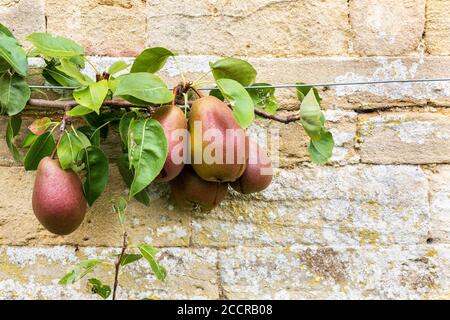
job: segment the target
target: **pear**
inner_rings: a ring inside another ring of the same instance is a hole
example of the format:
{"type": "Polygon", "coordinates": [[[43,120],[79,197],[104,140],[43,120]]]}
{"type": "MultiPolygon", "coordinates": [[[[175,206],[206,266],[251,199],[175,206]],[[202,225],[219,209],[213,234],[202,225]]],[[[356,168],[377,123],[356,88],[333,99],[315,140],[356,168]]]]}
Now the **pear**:
{"type": "Polygon", "coordinates": [[[192,166],[196,173],[204,180],[214,182],[232,182],[237,180],[244,172],[247,160],[245,131],[239,125],[235,119],[231,110],[225,103],[213,96],[207,96],[194,101],[190,112],[189,127],[191,142],[191,160],[192,166]]]}
{"type": "Polygon", "coordinates": [[[271,161],[268,156],[266,151],[260,146],[249,138],[249,157],[246,169],[241,177],[236,181],[230,184],[233,189],[243,194],[249,194],[263,191],[271,184],[273,177],[273,169],[271,161]]]}
{"type": "Polygon", "coordinates": [[[58,235],[68,235],[77,229],[84,219],[87,208],[87,203],[84,196],[81,180],[76,173],[71,170],[64,171],[61,167],[58,160],[54,160],[49,157],[45,157],[40,161],[36,175],[32,199],[32,204],[33,210],[37,218],[44,227],[51,232],[58,235]]]}
{"type": "Polygon", "coordinates": [[[167,182],[173,179],[180,174],[184,166],[184,153],[187,147],[187,123],[186,118],[182,110],[175,106],[164,106],[159,108],[152,117],[160,123],[164,130],[168,142],[169,152],[163,169],[159,176],[154,180],[158,182],[167,182]]]}
{"type": "Polygon", "coordinates": [[[190,210],[197,204],[203,211],[208,211],[218,206],[225,196],[229,186],[226,184],[215,182],[209,182],[201,179],[190,166],[185,166],[180,175],[170,182],[170,186],[172,191],[173,197],[177,206],[181,209],[190,210]]]}

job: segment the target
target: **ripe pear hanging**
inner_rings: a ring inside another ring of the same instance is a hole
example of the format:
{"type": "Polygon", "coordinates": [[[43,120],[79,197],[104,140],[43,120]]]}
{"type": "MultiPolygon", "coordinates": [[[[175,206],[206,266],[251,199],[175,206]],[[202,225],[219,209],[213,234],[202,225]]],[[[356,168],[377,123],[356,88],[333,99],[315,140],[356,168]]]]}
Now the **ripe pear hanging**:
{"type": "Polygon", "coordinates": [[[37,170],[32,199],[32,207],[37,218],[44,227],[51,232],[58,235],[68,235],[77,229],[84,219],[87,208],[87,204],[83,192],[82,184],[77,174],[71,170],[66,171],[61,168],[58,160],[54,160],[49,157],[41,159],[37,170]]]}
{"type": "Polygon", "coordinates": [[[192,166],[196,173],[204,180],[214,182],[232,182],[237,180],[244,172],[247,160],[245,131],[239,125],[235,119],[231,110],[225,103],[212,96],[207,96],[194,101],[190,112],[189,127],[191,142],[191,156],[192,166]]]}
{"type": "Polygon", "coordinates": [[[168,142],[169,150],[168,156],[162,171],[155,181],[162,182],[167,182],[173,179],[180,174],[184,166],[184,152],[188,143],[186,131],[187,129],[187,123],[186,118],[182,110],[175,106],[162,106],[156,111],[152,118],[158,121],[163,128],[168,142]]]}
{"type": "Polygon", "coordinates": [[[215,182],[209,182],[202,179],[195,173],[191,166],[185,166],[185,167],[180,175],[170,182],[170,184],[173,196],[178,208],[187,210],[192,209],[194,205],[198,205],[202,210],[207,211],[211,210],[219,205],[226,195],[229,186],[226,184],[215,182]]]}
{"type": "Polygon", "coordinates": [[[271,161],[268,156],[266,151],[260,146],[249,138],[249,157],[246,169],[241,177],[236,181],[230,184],[232,188],[241,193],[245,194],[249,194],[263,191],[271,184],[273,176],[273,169],[271,161]]]}

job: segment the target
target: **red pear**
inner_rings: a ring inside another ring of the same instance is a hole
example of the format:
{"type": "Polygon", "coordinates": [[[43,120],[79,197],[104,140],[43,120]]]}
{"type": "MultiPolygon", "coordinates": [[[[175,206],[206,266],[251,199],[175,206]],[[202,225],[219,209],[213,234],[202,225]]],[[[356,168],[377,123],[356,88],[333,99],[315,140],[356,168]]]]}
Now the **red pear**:
{"type": "Polygon", "coordinates": [[[77,174],[71,170],[66,171],[61,168],[58,160],[54,160],[49,157],[41,159],[37,170],[32,199],[32,207],[37,218],[46,229],[55,234],[62,235],[70,234],[78,228],[84,219],[87,208],[87,204],[83,192],[82,184],[77,174]]]}
{"type": "Polygon", "coordinates": [[[191,166],[185,166],[185,167],[180,175],[170,182],[170,184],[173,196],[176,203],[179,208],[188,210],[193,208],[194,205],[198,205],[203,210],[208,211],[218,206],[227,193],[228,185],[226,184],[215,182],[209,182],[202,179],[195,173],[191,166]]]}
{"type": "Polygon", "coordinates": [[[232,188],[241,193],[245,194],[249,194],[263,191],[271,184],[273,176],[273,169],[271,161],[268,156],[266,151],[256,143],[249,139],[249,157],[246,169],[241,177],[236,181],[230,184],[232,188]]]}
{"type": "Polygon", "coordinates": [[[246,141],[245,132],[236,121],[230,108],[222,101],[212,96],[207,96],[194,101],[190,112],[189,127],[191,142],[191,156],[192,166],[196,173],[203,179],[207,181],[218,182],[230,182],[235,181],[244,173],[247,157],[245,148],[246,141]]]}
{"type": "Polygon", "coordinates": [[[168,156],[162,171],[155,181],[162,182],[170,181],[180,174],[184,166],[184,161],[183,163],[185,146],[187,143],[187,123],[186,118],[182,110],[175,106],[162,106],[156,111],[152,118],[158,121],[163,128],[168,142],[168,147],[169,151],[168,156]],[[179,138],[183,137],[183,139],[179,138]]]}

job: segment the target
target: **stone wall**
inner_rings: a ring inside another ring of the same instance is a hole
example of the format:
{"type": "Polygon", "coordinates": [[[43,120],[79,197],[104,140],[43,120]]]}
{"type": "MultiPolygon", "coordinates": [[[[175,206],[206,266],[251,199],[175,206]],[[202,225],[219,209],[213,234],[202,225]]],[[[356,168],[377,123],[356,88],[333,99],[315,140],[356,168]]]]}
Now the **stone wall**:
{"type": "MultiPolygon", "coordinates": [[[[260,119],[251,129],[280,128],[280,165],[272,186],[264,193],[245,197],[231,193],[219,208],[208,214],[180,212],[174,209],[167,186],[163,184],[151,186],[152,203],[148,209],[133,200],[128,213],[133,242],[148,241],[161,248],[162,262],[168,269],[168,281],[162,284],[154,280],[144,262],[125,269],[120,298],[286,298],[295,299],[450,298],[450,82],[400,84],[322,88],[323,106],[337,144],[331,164],[321,167],[313,166],[308,159],[306,137],[299,124],[284,125],[260,119]]],[[[318,0],[260,0],[256,1],[218,0],[188,1],[184,0],[0,0],[0,21],[10,27],[21,38],[32,31],[46,31],[71,37],[85,46],[95,62],[103,69],[120,57],[133,57],[148,46],[166,46],[179,54],[178,63],[189,79],[196,79],[219,56],[233,55],[249,59],[259,71],[258,81],[274,83],[313,82],[339,82],[450,77],[450,0],[318,0]]],[[[34,176],[12,160],[5,143],[0,141],[0,298],[92,299],[85,282],[69,287],[58,286],[57,279],[79,259],[111,256],[120,244],[120,228],[111,210],[110,198],[124,193],[124,188],[115,166],[111,165],[111,179],[107,192],[90,211],[80,230],[67,237],[52,236],[34,218],[31,207],[31,190],[34,176]]],[[[170,61],[161,75],[172,84],[178,81],[181,71],[170,61]]],[[[279,93],[284,110],[297,107],[292,90],[279,93]]],[[[99,269],[96,275],[106,281],[112,277],[110,269],[99,269]]],[[[6,119],[1,119],[0,130],[5,133],[6,119]]],[[[112,157],[116,147],[110,144],[108,148],[112,157]]]]}

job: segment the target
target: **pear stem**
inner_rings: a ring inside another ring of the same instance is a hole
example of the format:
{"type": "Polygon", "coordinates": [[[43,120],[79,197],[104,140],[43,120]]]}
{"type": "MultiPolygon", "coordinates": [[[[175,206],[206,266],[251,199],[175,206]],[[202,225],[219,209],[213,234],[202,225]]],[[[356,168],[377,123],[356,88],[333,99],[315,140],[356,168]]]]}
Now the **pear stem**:
{"type": "Polygon", "coordinates": [[[189,88],[192,89],[194,92],[198,97],[198,98],[202,98],[204,96],[200,93],[201,92],[194,87],[192,86],[189,88]]]}
{"type": "MultiPolygon", "coordinates": [[[[63,135],[65,131],[68,120],[68,117],[65,113],[62,119],[59,132],[59,136],[58,141],[51,155],[51,159],[55,159],[57,149],[62,139],[63,135]]],[[[65,108],[67,112],[67,110],[70,108],[65,108]]]]}
{"type": "Polygon", "coordinates": [[[128,246],[128,236],[126,231],[124,231],[123,234],[123,239],[121,252],[117,259],[116,263],[115,264],[115,272],[113,289],[112,300],[116,300],[117,286],[118,288],[119,278],[119,273],[122,259],[125,254],[126,251],[128,246]]]}

